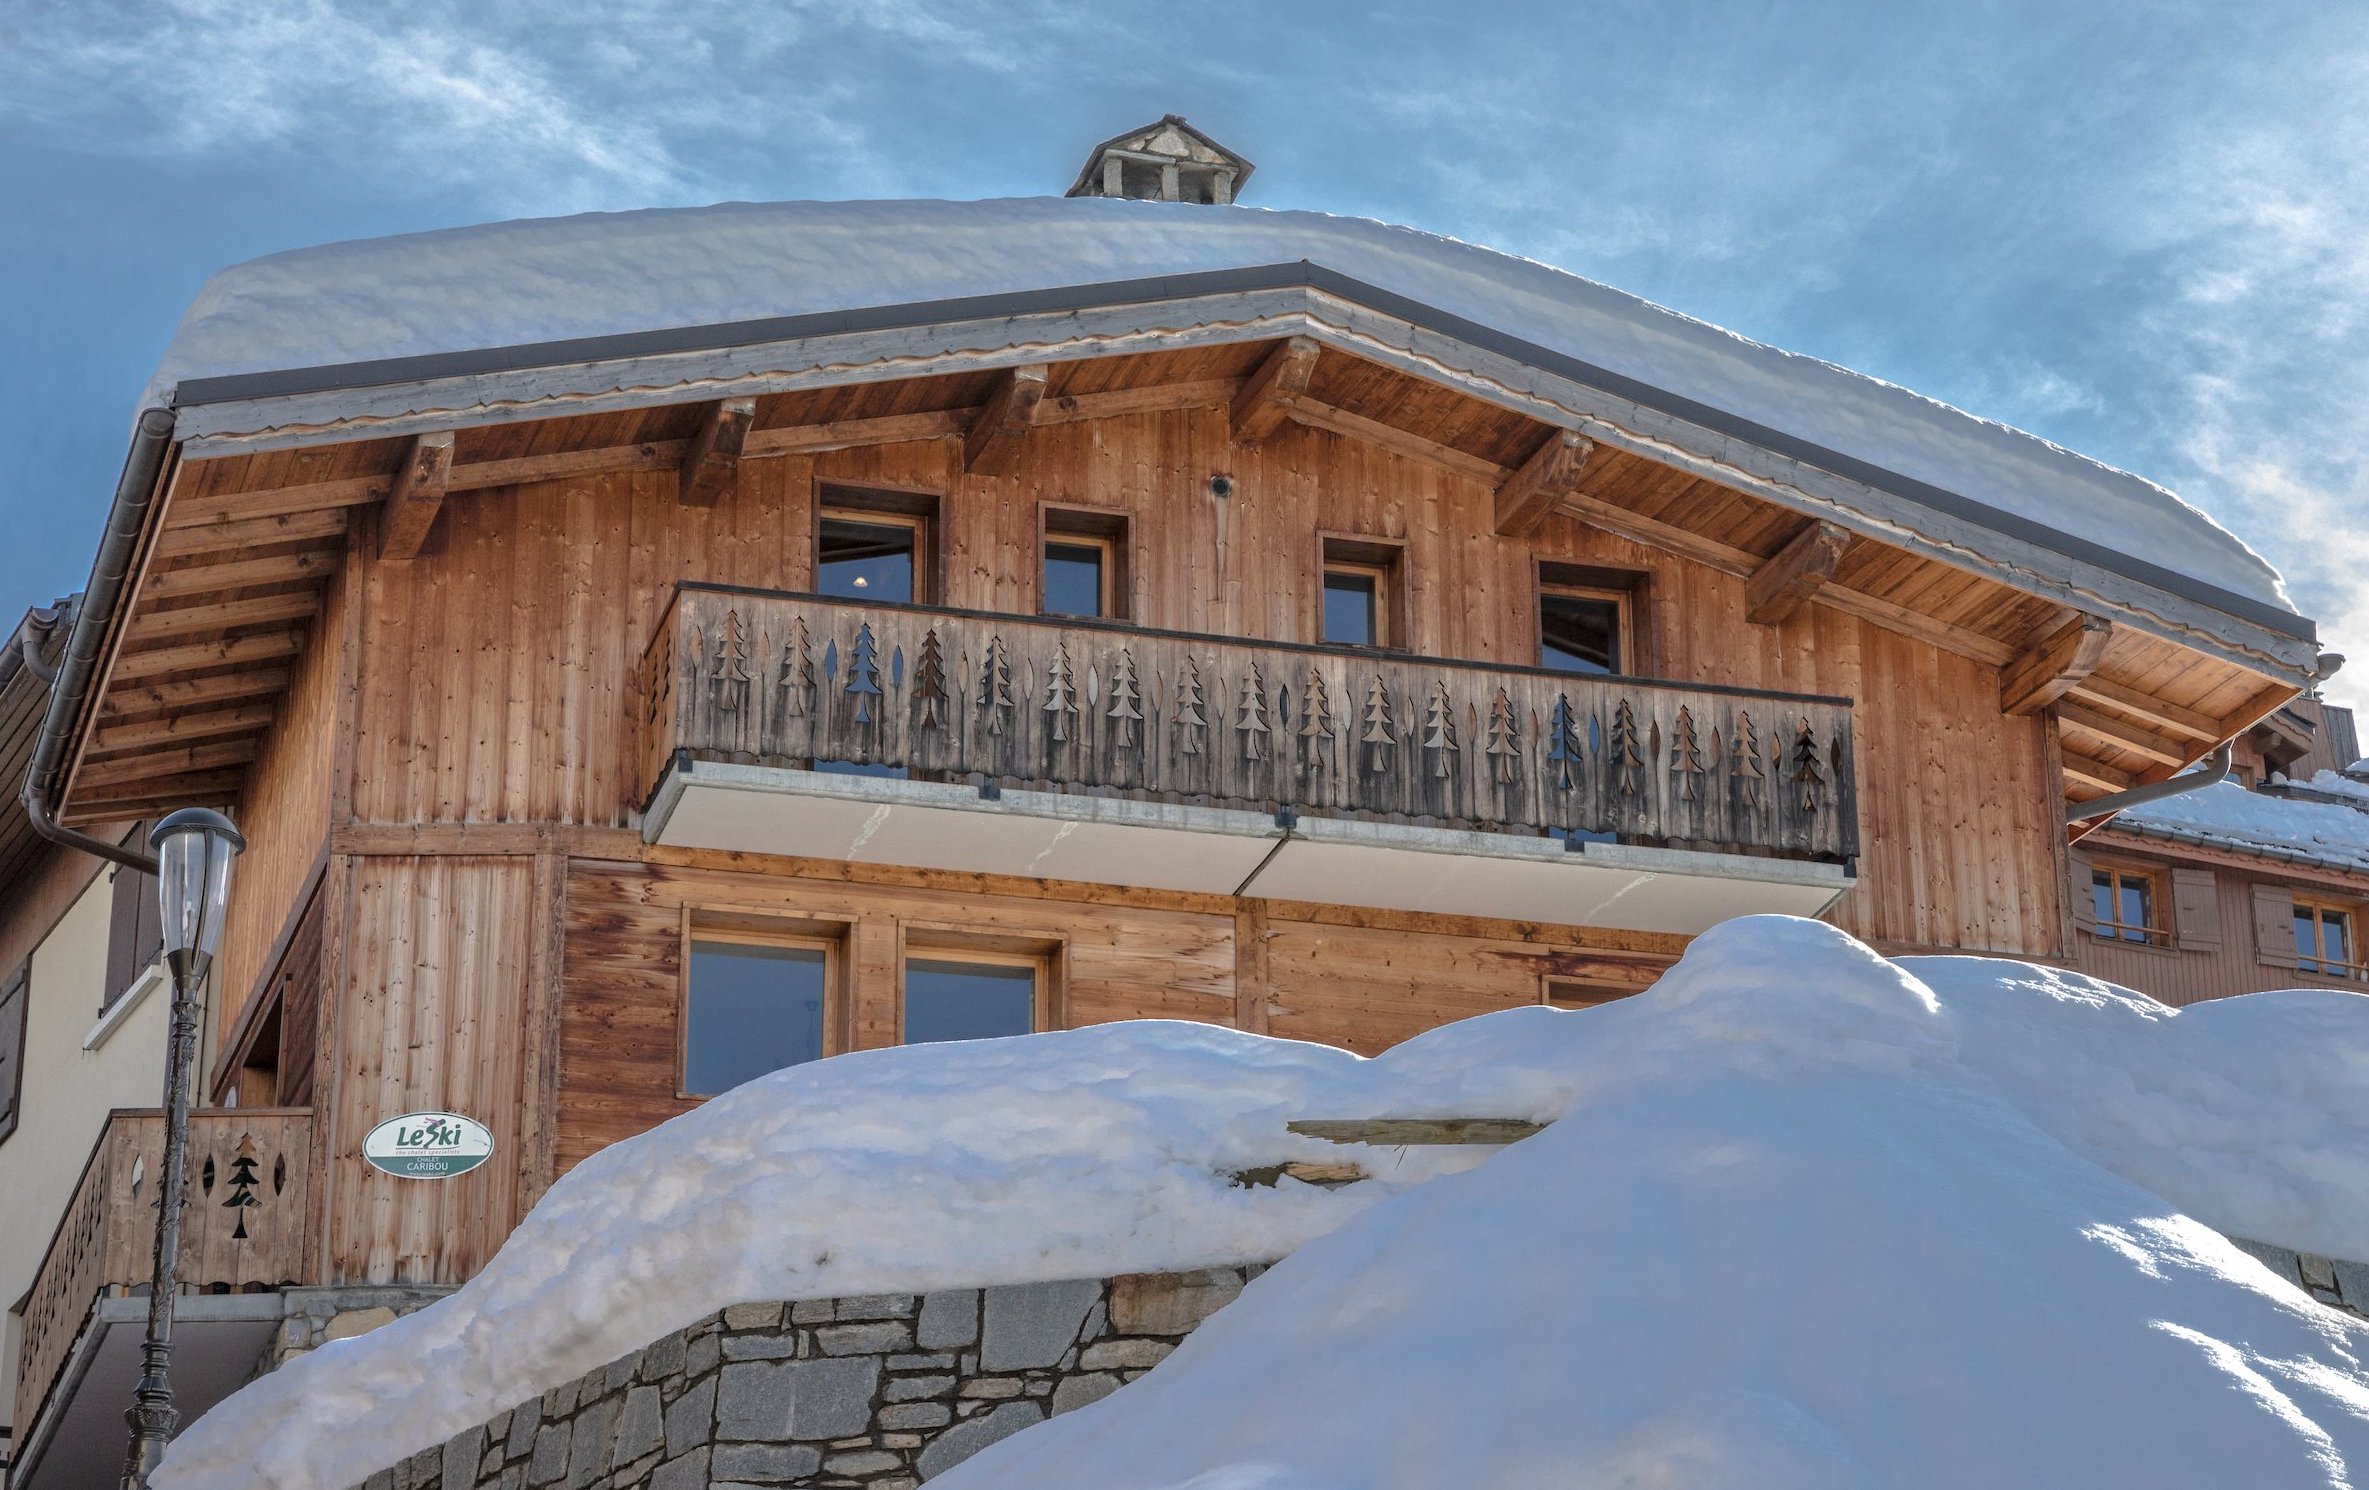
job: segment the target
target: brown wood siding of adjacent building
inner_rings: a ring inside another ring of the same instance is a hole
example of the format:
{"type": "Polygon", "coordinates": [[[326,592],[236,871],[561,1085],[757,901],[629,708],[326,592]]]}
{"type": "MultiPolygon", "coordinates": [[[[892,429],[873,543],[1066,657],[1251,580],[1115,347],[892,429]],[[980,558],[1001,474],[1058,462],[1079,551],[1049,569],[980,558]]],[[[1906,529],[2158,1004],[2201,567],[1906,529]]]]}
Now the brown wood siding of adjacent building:
{"type": "Polygon", "coordinates": [[[218,1038],[227,1038],[269,967],[323,851],[330,825],[331,773],[336,731],[336,697],[341,675],[340,616],[352,590],[345,571],[331,582],[324,612],[251,775],[238,819],[249,846],[239,859],[215,977],[219,994],[214,1025],[218,1038]]]}
{"type": "Polygon", "coordinates": [[[2212,858],[2163,851],[2129,839],[2100,837],[2089,839],[2075,854],[2075,886],[2080,893],[2076,963],[2080,970],[2176,1006],[2266,990],[2314,986],[2369,993],[2369,983],[2296,970],[2292,927],[2280,919],[2278,944],[2271,951],[2288,965],[2264,959],[2255,903],[2257,886],[2357,908],[2355,930],[2369,929],[2369,876],[2316,875],[2307,878],[2283,873],[2269,861],[2241,862],[2235,855],[2212,858]],[[2178,905],[2158,910],[2158,920],[2172,932],[2176,944],[2163,949],[2094,936],[2086,894],[2093,864],[2159,868],[2167,886],[2176,867],[2212,875],[2213,926],[2218,945],[2200,945],[2196,936],[2183,937],[2178,905]]]}
{"type": "Polygon", "coordinates": [[[1291,427],[1253,452],[1231,446],[1217,411],[1183,411],[1038,428],[1012,477],[961,476],[957,442],[939,441],[743,463],[738,487],[710,509],[678,507],[667,474],[623,473],[471,494],[448,503],[428,553],[407,563],[369,565],[355,807],[362,822],[542,822],[630,826],[643,791],[630,731],[638,661],[676,579],[798,590],[811,584],[814,493],[825,482],[945,493],[939,592],[947,604],[982,609],[1034,609],[1039,502],[1104,507],[1129,515],[1135,617],[1144,625],[1292,641],[1315,640],[1320,530],[1402,541],[1413,649],[1434,655],[1516,663],[1535,661],[1534,564],[1539,557],[1632,572],[1643,582],[1638,671],[1674,679],[1855,697],[1864,835],[1863,884],[1833,914],[1838,924],[1880,943],[2062,955],[2059,874],[2049,843],[2050,778],[2040,720],[1999,715],[1993,667],[1816,605],[1775,629],[1746,623],[1742,580],[1557,516],[1524,541],[1496,537],[1487,485],[1327,433],[1291,427]],[[1209,496],[1211,473],[1233,476],[1234,496],[1209,496]]]}

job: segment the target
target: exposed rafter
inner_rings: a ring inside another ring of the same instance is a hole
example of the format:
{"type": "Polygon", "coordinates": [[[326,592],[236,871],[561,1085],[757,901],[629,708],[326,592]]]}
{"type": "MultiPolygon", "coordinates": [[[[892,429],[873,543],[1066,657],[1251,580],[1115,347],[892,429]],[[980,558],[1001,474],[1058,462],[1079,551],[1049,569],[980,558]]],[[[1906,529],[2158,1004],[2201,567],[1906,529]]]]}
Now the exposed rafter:
{"type": "Polygon", "coordinates": [[[1746,589],[1746,619],[1756,624],[1775,627],[1792,617],[1831,580],[1854,540],[1854,534],[1837,524],[1817,519],[1804,527],[1773,556],[1760,565],[1748,579],[1746,589]]]}
{"type": "Polygon", "coordinates": [[[380,534],[380,558],[402,561],[417,556],[442,506],[453,464],[454,435],[448,431],[416,435],[398,466],[386,501],[380,534]]]}
{"type": "Polygon", "coordinates": [[[2152,762],[2177,768],[2187,766],[2200,751],[2184,739],[2164,734],[2064,699],[2055,706],[2060,723],[2106,740],[2113,746],[2147,757],[2152,762]]]}
{"type": "Polygon", "coordinates": [[[1321,344],[1309,337],[1292,337],[1274,348],[1235,396],[1230,409],[1232,438],[1239,444],[1256,445],[1273,434],[1285,420],[1290,403],[1305,394],[1318,361],[1321,344]]]}
{"type": "Polygon", "coordinates": [[[1509,478],[1497,488],[1494,507],[1495,531],[1512,538],[1529,534],[1565,498],[1576,491],[1579,478],[1595,443],[1571,430],[1554,430],[1509,478]]]}
{"type": "Polygon", "coordinates": [[[699,430],[692,438],[678,468],[678,500],[685,506],[712,507],[723,494],[734,487],[743,447],[755,421],[756,400],[752,397],[733,397],[708,405],[699,430]]]}
{"type": "Polygon", "coordinates": [[[2031,715],[2048,708],[2092,674],[2102,659],[2112,633],[2112,624],[2099,616],[2078,615],[2034,644],[2001,670],[2000,706],[2009,715],[2031,715]]]}
{"type": "Polygon", "coordinates": [[[1027,430],[1032,427],[1048,385],[1048,370],[1042,366],[1010,368],[970,426],[964,441],[964,470],[972,474],[997,475],[1007,474],[1016,463],[1027,430]]]}

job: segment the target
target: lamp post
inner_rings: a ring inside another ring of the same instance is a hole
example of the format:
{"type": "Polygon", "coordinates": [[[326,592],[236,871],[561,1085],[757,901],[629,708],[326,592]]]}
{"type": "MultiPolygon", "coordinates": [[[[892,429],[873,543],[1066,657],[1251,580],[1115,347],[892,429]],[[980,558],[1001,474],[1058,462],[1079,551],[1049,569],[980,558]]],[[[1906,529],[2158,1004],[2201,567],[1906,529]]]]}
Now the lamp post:
{"type": "Polygon", "coordinates": [[[166,1148],[158,1180],[158,1216],[147,1324],[142,1347],[142,1375],[126,1419],[132,1430],[122,1483],[124,1490],[145,1490],[177,1423],[169,1379],[174,1296],[188,1140],[189,1088],[199,1022],[198,992],[220,943],[233,861],[246,843],[226,816],[203,808],[186,808],[160,819],[149,836],[157,858],[163,953],[173,986],[165,1082],[166,1148]]]}

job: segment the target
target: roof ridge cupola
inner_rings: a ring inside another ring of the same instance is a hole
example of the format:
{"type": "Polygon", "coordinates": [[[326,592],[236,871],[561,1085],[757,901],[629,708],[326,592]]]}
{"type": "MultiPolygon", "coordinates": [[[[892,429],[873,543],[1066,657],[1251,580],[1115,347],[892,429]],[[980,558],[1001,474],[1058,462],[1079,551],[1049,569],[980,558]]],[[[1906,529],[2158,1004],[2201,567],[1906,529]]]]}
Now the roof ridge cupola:
{"type": "Polygon", "coordinates": [[[1192,126],[1180,115],[1170,114],[1152,124],[1123,133],[1097,146],[1066,195],[1072,197],[1096,196],[1223,205],[1235,201],[1254,168],[1251,163],[1192,126]]]}

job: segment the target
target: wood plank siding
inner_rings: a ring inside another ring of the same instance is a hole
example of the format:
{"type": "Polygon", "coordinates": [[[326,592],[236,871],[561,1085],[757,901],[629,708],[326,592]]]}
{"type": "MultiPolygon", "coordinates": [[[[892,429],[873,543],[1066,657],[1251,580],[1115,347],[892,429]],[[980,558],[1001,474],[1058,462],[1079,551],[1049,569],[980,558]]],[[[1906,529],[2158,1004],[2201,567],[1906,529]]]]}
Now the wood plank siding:
{"type": "Polygon", "coordinates": [[[2077,938],[2073,957],[2080,970],[2177,1006],[2267,990],[2313,987],[2369,992],[2363,978],[2328,975],[2298,968],[2290,908],[2296,897],[2352,911],[2355,930],[2369,927],[2369,876],[2332,869],[2316,870],[2246,854],[2168,843],[2110,829],[2087,839],[2074,851],[2077,938]],[[2096,936],[2087,889],[2095,865],[2146,872],[2152,880],[2157,944],[2096,936]]]}

